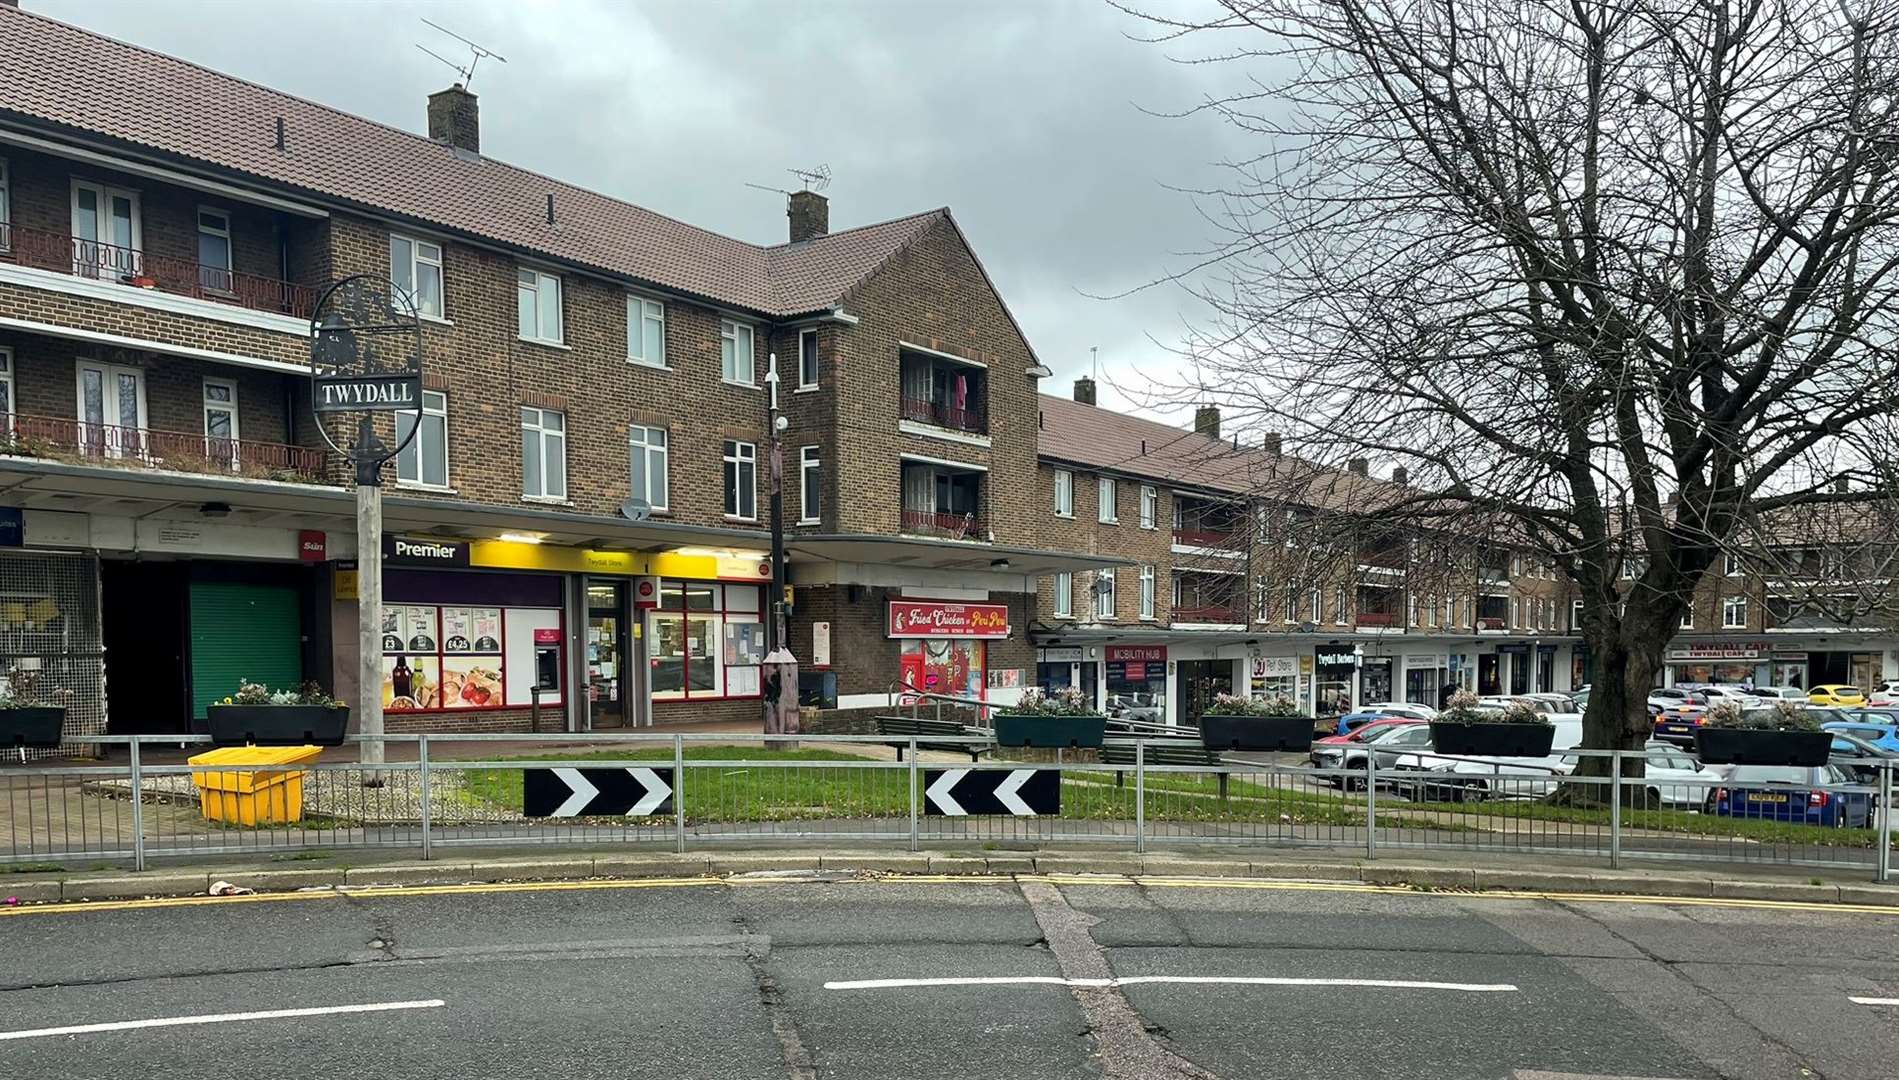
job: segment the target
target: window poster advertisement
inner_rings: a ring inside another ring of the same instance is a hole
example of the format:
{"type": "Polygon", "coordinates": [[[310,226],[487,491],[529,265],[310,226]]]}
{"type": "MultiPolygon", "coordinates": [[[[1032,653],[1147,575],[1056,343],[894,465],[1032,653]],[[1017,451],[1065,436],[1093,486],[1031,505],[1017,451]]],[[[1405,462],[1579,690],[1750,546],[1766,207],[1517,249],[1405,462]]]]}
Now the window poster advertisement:
{"type": "Polygon", "coordinates": [[[406,618],[406,608],[401,606],[385,606],[383,611],[382,644],[382,652],[389,653],[402,651],[405,646],[402,631],[406,618]]]}
{"type": "Polygon", "coordinates": [[[434,652],[438,649],[436,619],[437,609],[433,607],[411,606],[403,609],[405,613],[403,624],[404,647],[413,652],[434,652]]]}
{"type": "Polygon", "coordinates": [[[448,654],[491,653],[500,653],[500,608],[446,607],[442,609],[442,652],[448,654]]]}
{"type": "Polygon", "coordinates": [[[384,707],[393,711],[441,708],[441,679],[440,662],[435,655],[413,655],[397,653],[383,656],[382,696],[384,707]]]}
{"type": "Polygon", "coordinates": [[[450,709],[461,708],[486,708],[499,706],[504,702],[503,679],[496,657],[470,656],[445,656],[442,661],[441,694],[441,707],[450,709]]]}

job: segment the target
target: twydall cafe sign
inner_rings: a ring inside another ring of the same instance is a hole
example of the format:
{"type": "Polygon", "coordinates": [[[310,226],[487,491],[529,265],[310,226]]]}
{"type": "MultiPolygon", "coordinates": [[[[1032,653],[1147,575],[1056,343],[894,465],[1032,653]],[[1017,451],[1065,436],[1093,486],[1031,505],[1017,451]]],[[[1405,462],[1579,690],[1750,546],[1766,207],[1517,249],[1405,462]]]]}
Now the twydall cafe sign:
{"type": "Polygon", "coordinates": [[[346,375],[320,376],[314,380],[316,413],[394,411],[416,411],[420,405],[422,389],[420,374],[388,374],[384,375],[346,375]]]}
{"type": "Polygon", "coordinates": [[[1008,606],[999,604],[971,604],[934,601],[894,600],[889,602],[888,638],[958,637],[988,639],[1003,639],[1009,637],[1008,606]]]}

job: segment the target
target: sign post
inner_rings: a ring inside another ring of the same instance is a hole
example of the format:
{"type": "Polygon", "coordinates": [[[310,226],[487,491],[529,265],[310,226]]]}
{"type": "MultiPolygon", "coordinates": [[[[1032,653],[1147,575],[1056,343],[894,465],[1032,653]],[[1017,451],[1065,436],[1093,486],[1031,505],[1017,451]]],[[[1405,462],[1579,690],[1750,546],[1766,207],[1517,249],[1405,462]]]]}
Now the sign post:
{"type": "MultiPolygon", "coordinates": [[[[769,455],[769,508],[771,535],[771,593],[765,608],[766,653],[762,670],[763,730],[770,735],[798,735],[800,720],[798,701],[798,662],[789,645],[786,609],[785,551],[782,512],[783,451],[781,436],[789,422],[780,414],[778,395],[780,384],[776,352],[770,352],[767,375],[769,455]]],[[[774,748],[790,748],[796,743],[774,742],[766,744],[774,748]]]]}
{"type": "MultiPolygon", "coordinates": [[[[312,320],[311,380],[313,409],[319,430],[333,449],[356,466],[357,591],[359,614],[358,729],[363,738],[360,761],[367,766],[384,763],[382,681],[382,548],[381,468],[417,435],[422,408],[420,322],[411,297],[385,278],[359,274],[337,281],[319,297],[312,320]],[[339,446],[326,420],[353,418],[357,421],[354,438],[339,446]],[[379,416],[388,415],[395,429],[387,441],[377,427],[379,416]],[[396,438],[402,413],[410,416],[407,432],[396,438]]],[[[381,784],[379,772],[366,774],[365,784],[381,784]]]]}

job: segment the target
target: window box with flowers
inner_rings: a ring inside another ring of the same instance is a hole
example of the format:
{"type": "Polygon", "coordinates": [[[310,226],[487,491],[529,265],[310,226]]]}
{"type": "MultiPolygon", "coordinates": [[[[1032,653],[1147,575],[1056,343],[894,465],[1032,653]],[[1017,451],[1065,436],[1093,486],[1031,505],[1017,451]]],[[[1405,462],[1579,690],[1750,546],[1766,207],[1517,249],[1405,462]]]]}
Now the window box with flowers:
{"type": "Polygon", "coordinates": [[[54,748],[60,745],[66,707],[62,699],[71,695],[63,690],[43,694],[36,686],[38,671],[15,669],[0,685],[0,747],[54,748]]]}
{"type": "Polygon", "coordinates": [[[1737,702],[1723,701],[1710,709],[1695,730],[1697,756],[1705,763],[1774,766],[1816,767],[1828,764],[1832,735],[1819,726],[1823,715],[1795,701],[1777,700],[1767,707],[1743,709],[1737,702]]]}
{"type": "Polygon", "coordinates": [[[240,681],[238,692],[207,708],[207,732],[217,746],[257,745],[262,746],[341,746],[344,741],[349,709],[341,700],[331,697],[313,681],[305,682],[299,689],[273,691],[262,684],[240,681]]]}
{"type": "Polygon", "coordinates": [[[1200,725],[1202,744],[1211,750],[1283,751],[1302,752],[1309,750],[1314,733],[1314,719],[1300,712],[1291,700],[1283,697],[1257,698],[1221,693],[1202,715],[1200,725]]]}
{"type": "Polygon", "coordinates": [[[1101,747],[1104,737],[1106,716],[1090,707],[1083,693],[1077,688],[1069,687],[1047,694],[1035,689],[1027,690],[1017,703],[997,711],[994,717],[997,744],[1010,747],[1101,747]]]}
{"type": "Polygon", "coordinates": [[[1452,696],[1446,709],[1430,721],[1433,750],[1440,754],[1469,756],[1546,757],[1550,754],[1556,727],[1528,701],[1514,701],[1501,710],[1480,709],[1476,696],[1464,689],[1452,696]]]}

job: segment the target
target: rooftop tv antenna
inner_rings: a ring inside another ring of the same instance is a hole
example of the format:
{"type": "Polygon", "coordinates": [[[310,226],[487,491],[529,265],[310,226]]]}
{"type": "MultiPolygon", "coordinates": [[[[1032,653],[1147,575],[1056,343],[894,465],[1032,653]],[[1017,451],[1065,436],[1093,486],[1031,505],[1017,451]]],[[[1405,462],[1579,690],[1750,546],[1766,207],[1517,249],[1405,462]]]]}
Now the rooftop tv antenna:
{"type": "Polygon", "coordinates": [[[472,55],[469,63],[465,67],[450,60],[417,42],[416,47],[457,72],[460,77],[460,83],[466,90],[472,83],[472,79],[480,60],[484,58],[491,58],[501,63],[506,63],[506,58],[426,18],[421,18],[424,24],[461,42],[471,50],[472,55]]]}
{"type": "MultiPolygon", "coordinates": [[[[832,173],[828,164],[821,164],[812,169],[802,169],[792,168],[786,170],[799,179],[802,183],[801,191],[821,192],[827,189],[832,177],[832,173]]],[[[757,189],[775,192],[788,196],[795,193],[789,190],[773,187],[769,185],[745,182],[745,186],[757,189]]]]}

